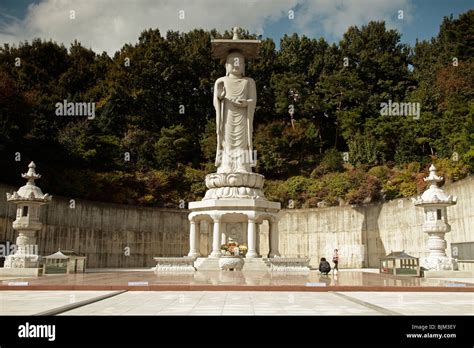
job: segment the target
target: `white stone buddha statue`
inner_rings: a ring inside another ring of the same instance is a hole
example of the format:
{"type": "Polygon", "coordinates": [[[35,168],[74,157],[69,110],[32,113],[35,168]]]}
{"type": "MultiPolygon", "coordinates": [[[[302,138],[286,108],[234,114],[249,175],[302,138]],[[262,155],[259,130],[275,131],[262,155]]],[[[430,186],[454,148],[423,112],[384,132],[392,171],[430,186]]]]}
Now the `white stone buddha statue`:
{"type": "Polygon", "coordinates": [[[216,80],[214,88],[214,105],[216,113],[217,148],[215,165],[218,166],[217,173],[247,173],[252,172],[251,167],[253,160],[252,156],[253,148],[252,142],[253,126],[253,120],[257,98],[255,81],[251,78],[245,76],[245,57],[238,51],[231,51],[228,55],[226,61],[226,76],[220,78],[216,80]]]}

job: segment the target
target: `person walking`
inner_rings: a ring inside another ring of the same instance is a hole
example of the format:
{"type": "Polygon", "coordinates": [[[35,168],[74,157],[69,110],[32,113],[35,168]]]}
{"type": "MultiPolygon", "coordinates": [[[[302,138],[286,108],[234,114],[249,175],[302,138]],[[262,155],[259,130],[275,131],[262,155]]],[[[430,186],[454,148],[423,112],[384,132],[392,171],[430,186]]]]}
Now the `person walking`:
{"type": "Polygon", "coordinates": [[[328,275],[331,269],[329,262],[323,257],[324,258],[321,258],[319,266],[319,271],[324,275],[328,275]]]}
{"type": "Polygon", "coordinates": [[[333,258],[334,268],[334,272],[337,273],[338,271],[339,255],[338,249],[334,249],[333,258]]]}

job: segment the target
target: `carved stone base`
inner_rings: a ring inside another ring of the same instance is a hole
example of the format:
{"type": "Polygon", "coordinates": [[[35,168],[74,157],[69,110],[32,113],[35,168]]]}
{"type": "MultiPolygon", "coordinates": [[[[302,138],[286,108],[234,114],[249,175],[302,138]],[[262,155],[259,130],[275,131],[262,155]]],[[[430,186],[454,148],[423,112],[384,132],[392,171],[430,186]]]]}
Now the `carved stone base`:
{"type": "Polygon", "coordinates": [[[206,175],[205,181],[206,183],[206,187],[210,189],[214,188],[225,187],[246,187],[253,188],[262,189],[264,184],[264,177],[263,175],[251,172],[246,173],[214,173],[206,175]]]}
{"type": "Polygon", "coordinates": [[[193,272],[197,270],[194,267],[194,261],[197,259],[193,257],[156,257],[153,259],[157,262],[157,266],[155,268],[155,273],[164,272],[193,272]]]}
{"type": "Polygon", "coordinates": [[[19,255],[13,254],[15,255],[10,255],[6,256],[4,266],[4,268],[39,268],[40,264],[40,257],[37,255],[19,255]]]}
{"type": "Polygon", "coordinates": [[[207,190],[205,196],[203,200],[232,198],[253,199],[260,199],[264,200],[266,199],[262,190],[261,189],[257,189],[246,187],[221,187],[219,188],[215,188],[207,190]]]}
{"type": "Polygon", "coordinates": [[[263,192],[264,176],[256,173],[249,172],[247,173],[213,173],[206,176],[206,186],[209,190],[207,191],[203,200],[227,198],[235,198],[266,199],[263,192]]]}
{"type": "Polygon", "coordinates": [[[451,270],[453,271],[458,270],[458,265],[456,259],[446,256],[429,256],[431,257],[421,258],[420,261],[420,266],[428,270],[435,271],[451,270]]]}

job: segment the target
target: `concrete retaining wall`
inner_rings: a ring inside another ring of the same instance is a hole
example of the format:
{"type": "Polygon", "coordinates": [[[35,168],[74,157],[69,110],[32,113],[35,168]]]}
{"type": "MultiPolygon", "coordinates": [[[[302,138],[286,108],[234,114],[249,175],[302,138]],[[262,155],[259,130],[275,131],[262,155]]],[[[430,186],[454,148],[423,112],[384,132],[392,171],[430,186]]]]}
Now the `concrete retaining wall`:
{"type": "MultiPolygon", "coordinates": [[[[311,209],[286,209],[281,211],[280,230],[280,249],[286,256],[311,256],[311,264],[316,265],[321,257],[331,258],[333,249],[339,249],[341,258],[340,263],[342,267],[378,267],[380,257],[392,251],[405,250],[408,254],[419,257],[428,256],[427,243],[428,236],[422,232],[421,227],[424,218],[423,209],[414,207],[410,199],[400,199],[381,204],[372,204],[353,208],[349,206],[311,209]]],[[[444,186],[447,192],[458,197],[458,204],[448,208],[448,219],[453,231],[445,235],[448,243],[448,254],[450,254],[450,243],[469,242],[474,242],[474,177],[470,177],[461,181],[444,186]]],[[[460,269],[472,269],[470,264],[461,263],[460,269]]]]}
{"type": "MultiPolygon", "coordinates": [[[[70,249],[88,255],[88,267],[142,267],[154,265],[153,256],[182,256],[187,254],[189,244],[187,210],[149,208],[76,200],[75,208],[71,209],[69,199],[55,196],[52,203],[43,208],[41,218],[43,226],[38,239],[40,255],[48,255],[60,249],[70,249]]],[[[311,209],[285,209],[280,212],[280,252],[286,256],[310,256],[312,265],[316,266],[321,257],[331,258],[333,248],[339,248],[341,257],[341,267],[378,267],[379,258],[392,250],[404,250],[413,256],[427,256],[427,236],[420,231],[423,218],[422,209],[414,207],[410,199],[401,199],[386,203],[354,207],[347,206],[311,209]]],[[[474,242],[474,176],[446,186],[445,190],[458,197],[458,204],[447,209],[452,231],[446,235],[449,255],[451,242],[474,242]]],[[[11,224],[15,216],[14,206],[6,203],[5,192],[13,192],[14,187],[0,185],[0,240],[15,240],[11,224]]],[[[268,251],[268,226],[262,226],[260,240],[262,254],[268,251]]],[[[210,239],[207,234],[209,227],[201,226],[203,236],[201,249],[209,249],[210,239]]],[[[462,264],[461,269],[470,269],[471,264],[462,264]]]]}
{"type": "MultiPolygon", "coordinates": [[[[88,201],[76,200],[75,208],[71,209],[69,199],[53,195],[53,201],[48,205],[42,207],[41,219],[43,227],[38,236],[37,241],[40,255],[48,255],[60,249],[69,250],[88,255],[87,266],[91,268],[100,267],[142,267],[154,265],[153,257],[160,256],[182,256],[188,252],[189,243],[187,210],[159,209],[110,204],[88,201]]],[[[0,186],[0,240],[6,240],[15,241],[11,224],[15,217],[14,205],[10,204],[6,208],[5,192],[12,192],[14,187],[0,186]]]]}

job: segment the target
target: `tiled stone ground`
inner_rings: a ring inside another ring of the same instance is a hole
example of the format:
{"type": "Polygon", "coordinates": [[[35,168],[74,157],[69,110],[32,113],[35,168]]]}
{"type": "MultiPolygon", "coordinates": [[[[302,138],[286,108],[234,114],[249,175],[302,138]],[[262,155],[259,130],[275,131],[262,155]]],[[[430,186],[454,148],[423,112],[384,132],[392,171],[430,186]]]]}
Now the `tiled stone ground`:
{"type": "MultiPolygon", "coordinates": [[[[184,292],[174,291],[130,291],[61,313],[63,315],[385,315],[390,314],[413,315],[474,315],[474,293],[436,292],[283,292],[257,291],[188,291],[184,292]]],[[[0,291],[0,315],[32,315],[113,292],[103,291],[26,291],[0,291]]]]}
{"type": "Polygon", "coordinates": [[[398,312],[407,315],[474,315],[474,293],[423,293],[407,292],[391,293],[375,292],[371,293],[365,292],[351,292],[345,294],[354,298],[380,306],[390,310],[398,312]]]}
{"type": "Polygon", "coordinates": [[[46,311],[51,309],[68,305],[82,301],[98,297],[111,292],[107,291],[0,291],[0,315],[32,315],[46,311]]]}

